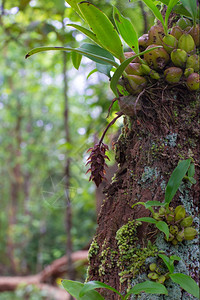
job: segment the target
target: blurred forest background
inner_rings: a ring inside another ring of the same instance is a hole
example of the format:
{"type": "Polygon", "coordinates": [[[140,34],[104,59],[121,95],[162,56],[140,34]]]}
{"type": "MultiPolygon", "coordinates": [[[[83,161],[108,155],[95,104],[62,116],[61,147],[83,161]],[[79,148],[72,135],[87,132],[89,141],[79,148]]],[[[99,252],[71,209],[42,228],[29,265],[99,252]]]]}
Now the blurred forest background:
{"type": "MultiPolygon", "coordinates": [[[[102,200],[101,191],[96,190],[94,184],[88,181],[89,175],[85,174],[87,169],[85,165],[88,154],[86,150],[95,143],[106,126],[118,109],[117,104],[113,107],[111,116],[106,119],[108,109],[114,95],[109,89],[107,77],[98,73],[93,73],[87,80],[87,75],[95,68],[95,64],[84,57],[79,71],[73,68],[69,53],[55,52],[42,53],[25,60],[25,55],[30,49],[41,46],[65,46],[78,47],[80,42],[87,41],[83,35],[73,28],[65,25],[72,23],[81,24],[82,21],[63,0],[0,0],[0,64],[1,68],[0,75],[0,179],[0,276],[25,276],[38,273],[55,260],[64,256],[71,246],[72,253],[78,250],[87,250],[95,232],[97,211],[102,200]]],[[[139,37],[153,24],[153,17],[140,1],[117,0],[105,1],[90,1],[104,11],[112,20],[112,5],[116,6],[124,16],[128,17],[137,24],[139,37]]],[[[0,300],[32,299],[45,299],[42,292],[33,287],[26,288],[22,287],[14,292],[6,292],[0,293],[0,300]]],[[[110,161],[110,166],[114,166],[114,154],[112,150],[112,142],[116,139],[122,121],[118,121],[109,131],[106,142],[110,145],[109,157],[110,161]]],[[[74,265],[76,272],[75,280],[84,281],[86,274],[86,265],[78,261],[74,265]]],[[[59,286],[59,278],[51,278],[50,283],[59,286]]],[[[68,273],[64,273],[62,278],[68,278],[68,273]]]]}

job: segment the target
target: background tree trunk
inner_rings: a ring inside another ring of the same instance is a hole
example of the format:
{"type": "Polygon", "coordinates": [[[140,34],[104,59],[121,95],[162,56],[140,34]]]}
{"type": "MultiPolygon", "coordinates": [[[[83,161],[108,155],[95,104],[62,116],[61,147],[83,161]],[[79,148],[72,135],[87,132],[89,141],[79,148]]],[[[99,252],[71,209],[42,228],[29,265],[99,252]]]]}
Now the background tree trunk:
{"type": "MultiPolygon", "coordinates": [[[[177,264],[175,271],[190,275],[194,280],[198,281],[198,242],[197,238],[191,241],[185,241],[175,246],[164,240],[163,234],[155,230],[155,225],[144,223],[136,228],[133,220],[141,217],[150,216],[150,212],[141,205],[132,208],[133,204],[139,201],[157,200],[163,202],[164,200],[165,188],[172,172],[180,159],[194,158],[197,184],[191,186],[189,182],[183,181],[170,206],[184,205],[186,212],[194,216],[194,224],[197,228],[198,201],[200,193],[199,181],[200,175],[199,161],[200,145],[199,141],[200,133],[199,113],[200,108],[198,95],[190,92],[179,85],[174,87],[163,86],[159,83],[146,90],[140,98],[141,109],[136,118],[124,117],[124,127],[116,145],[116,160],[120,166],[112,182],[104,191],[105,199],[98,217],[98,227],[89,252],[89,261],[88,280],[98,280],[106,283],[123,293],[127,288],[137,283],[147,280],[148,268],[157,250],[163,250],[167,254],[180,256],[182,260],[177,264]],[[149,240],[154,246],[150,247],[149,240]],[[121,227],[126,224],[126,227],[121,227]]],[[[169,296],[144,295],[139,299],[189,299],[195,299],[169,280],[165,283],[169,291],[169,296]]],[[[102,290],[105,299],[116,300],[118,296],[106,290],[102,290]]],[[[134,295],[131,299],[136,299],[134,295]]]]}

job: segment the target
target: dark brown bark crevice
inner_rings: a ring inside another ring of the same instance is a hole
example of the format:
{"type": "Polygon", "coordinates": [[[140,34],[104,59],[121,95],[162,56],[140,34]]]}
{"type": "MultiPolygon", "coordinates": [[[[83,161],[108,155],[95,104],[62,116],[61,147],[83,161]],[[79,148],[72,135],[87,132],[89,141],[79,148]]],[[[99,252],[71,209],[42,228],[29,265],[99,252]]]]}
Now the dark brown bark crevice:
{"type": "MultiPolygon", "coordinates": [[[[116,231],[131,220],[150,215],[149,211],[142,206],[136,206],[133,210],[132,205],[139,201],[157,200],[163,202],[165,189],[167,183],[172,172],[180,159],[186,159],[191,156],[195,162],[196,172],[195,176],[197,183],[190,188],[185,184],[185,189],[190,197],[191,207],[194,208],[190,212],[188,206],[186,209],[193,217],[197,217],[197,210],[198,200],[200,196],[200,189],[198,180],[200,177],[200,168],[199,164],[200,142],[199,136],[200,130],[199,118],[200,106],[198,95],[190,92],[184,88],[178,85],[174,87],[163,86],[159,83],[148,90],[141,96],[140,101],[142,109],[138,114],[137,118],[131,118],[125,117],[124,122],[124,128],[116,146],[116,159],[119,165],[118,170],[111,184],[105,188],[105,198],[98,219],[98,225],[95,240],[98,250],[95,255],[91,255],[88,280],[98,280],[106,283],[121,291],[125,291],[127,287],[127,281],[121,284],[119,273],[121,269],[118,262],[119,254],[116,238],[116,231]],[[102,264],[104,268],[102,273],[102,264]]],[[[141,247],[147,247],[148,240],[155,241],[156,235],[155,227],[144,222],[142,225],[138,227],[137,235],[139,239],[137,243],[141,247]]],[[[186,196],[178,190],[171,204],[174,207],[180,204],[186,203],[186,196]]],[[[107,291],[102,291],[105,299],[116,300],[116,295],[107,291]]],[[[169,252],[174,252],[174,246],[169,245],[169,252]]],[[[197,273],[194,269],[189,272],[197,273]]],[[[197,276],[193,274],[195,280],[197,276]]]]}

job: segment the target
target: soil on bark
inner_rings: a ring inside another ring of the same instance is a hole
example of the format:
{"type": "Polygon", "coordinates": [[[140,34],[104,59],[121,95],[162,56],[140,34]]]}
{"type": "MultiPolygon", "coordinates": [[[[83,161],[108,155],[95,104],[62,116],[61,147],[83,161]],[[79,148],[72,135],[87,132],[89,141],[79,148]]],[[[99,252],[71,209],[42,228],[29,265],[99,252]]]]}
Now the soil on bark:
{"type": "MultiPolygon", "coordinates": [[[[126,261],[124,267],[118,259],[120,258],[119,249],[116,238],[116,233],[122,226],[135,219],[146,216],[150,216],[150,212],[141,205],[138,205],[132,208],[133,204],[139,201],[145,202],[149,200],[157,200],[163,202],[166,185],[172,172],[177,165],[180,159],[193,158],[195,165],[195,178],[197,183],[188,189],[187,196],[190,202],[190,207],[185,210],[194,217],[197,217],[197,212],[198,202],[200,195],[200,187],[199,183],[200,173],[199,157],[200,149],[200,105],[198,94],[192,93],[182,86],[164,86],[159,83],[145,90],[139,99],[140,109],[136,117],[124,117],[124,126],[115,148],[116,154],[116,160],[118,164],[118,169],[110,185],[104,189],[105,197],[98,219],[98,226],[89,257],[90,263],[88,271],[88,280],[98,280],[108,284],[121,292],[125,292],[132,279],[140,276],[140,272],[136,274],[118,275],[127,268],[128,261],[126,261]],[[121,275],[124,280],[119,280],[121,275]]],[[[158,233],[153,225],[144,223],[137,228],[138,247],[145,248],[149,240],[154,243],[158,233]]],[[[184,203],[186,197],[183,191],[179,190],[172,201],[171,206],[176,206],[184,203]]],[[[187,266],[188,273],[198,282],[198,272],[197,267],[192,267],[194,258],[188,258],[191,263],[191,267],[187,266]]],[[[102,295],[108,300],[115,300],[119,297],[108,290],[101,290],[102,295]]],[[[168,253],[174,253],[175,246],[169,245],[168,253]]]]}

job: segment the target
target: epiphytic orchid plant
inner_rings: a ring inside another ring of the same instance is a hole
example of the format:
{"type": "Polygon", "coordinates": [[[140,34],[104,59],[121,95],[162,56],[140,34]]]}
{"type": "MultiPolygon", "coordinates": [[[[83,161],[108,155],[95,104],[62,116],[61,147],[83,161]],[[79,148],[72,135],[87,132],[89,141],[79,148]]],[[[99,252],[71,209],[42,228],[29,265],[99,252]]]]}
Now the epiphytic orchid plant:
{"type": "MultiPolygon", "coordinates": [[[[139,52],[138,35],[131,21],[120,14],[116,7],[113,8],[113,15],[116,27],[116,29],[112,23],[104,13],[91,3],[87,1],[71,0],[65,0],[87,24],[91,30],[88,29],[76,24],[68,24],[68,26],[72,26],[84,34],[96,44],[83,43],[79,48],[63,47],[42,47],[36,48],[27,53],[26,58],[27,58],[36,53],[51,50],[72,52],[72,61],[75,68],[78,69],[81,62],[81,57],[85,56],[96,62],[96,67],[97,71],[101,72],[111,77],[110,72],[113,67],[116,69],[111,79],[110,85],[113,92],[118,97],[117,85],[122,73],[126,78],[126,73],[124,70],[133,59],[153,50],[160,47],[160,46],[139,52]],[[126,59],[124,55],[122,43],[120,36],[125,42],[135,53],[135,55],[126,59]],[[116,62],[115,58],[119,59],[120,63],[116,62]]],[[[152,0],[142,0],[151,9],[157,19],[162,23],[166,35],[167,33],[167,25],[169,16],[172,10],[178,9],[181,13],[188,15],[189,14],[193,19],[194,24],[196,23],[197,13],[197,8],[196,1],[190,0],[181,0],[182,5],[177,6],[178,0],[166,0],[160,1],[168,6],[164,20],[162,14],[152,0]]]]}
{"type": "MultiPolygon", "coordinates": [[[[107,130],[121,115],[126,114],[122,107],[124,102],[121,96],[126,95],[130,93],[134,95],[143,91],[147,81],[141,74],[129,75],[127,68],[132,61],[137,58],[141,68],[143,68],[142,73],[144,76],[149,75],[154,79],[159,79],[160,75],[149,67],[146,62],[141,57],[152,51],[162,48],[162,45],[152,45],[140,53],[140,51],[137,32],[130,20],[121,15],[116,7],[113,8],[113,18],[115,22],[115,27],[106,15],[94,5],[87,1],[73,0],[65,0],[84,21],[90,29],[84,27],[76,24],[68,24],[81,32],[94,42],[93,44],[89,43],[83,43],[79,48],[63,47],[42,47],[36,48],[27,53],[26,58],[36,53],[52,50],[72,52],[72,61],[75,68],[78,69],[80,65],[82,56],[85,56],[96,63],[96,68],[90,74],[96,71],[103,73],[109,77],[111,89],[118,100],[121,110],[113,120],[107,127],[102,136],[99,142],[95,147],[91,149],[91,154],[88,162],[91,166],[90,170],[91,174],[90,179],[94,181],[97,186],[101,183],[104,177],[107,156],[105,155],[105,151],[109,149],[103,143],[103,139],[107,130]],[[122,40],[129,46],[132,51],[130,55],[125,55],[123,47],[122,40]],[[118,83],[121,76],[125,85],[125,89],[118,83]],[[115,72],[111,75],[111,70],[115,72]],[[96,157],[99,158],[97,162],[96,157]]],[[[197,15],[197,5],[195,0],[181,0],[182,4],[177,0],[161,0],[167,7],[166,13],[164,18],[159,10],[152,0],[143,0],[146,5],[151,9],[155,16],[161,23],[163,27],[165,38],[168,34],[168,21],[170,13],[173,9],[191,17],[195,27],[197,15]]],[[[133,109],[136,111],[136,104],[133,109]]],[[[130,108],[125,110],[129,112],[130,108]]]]}

